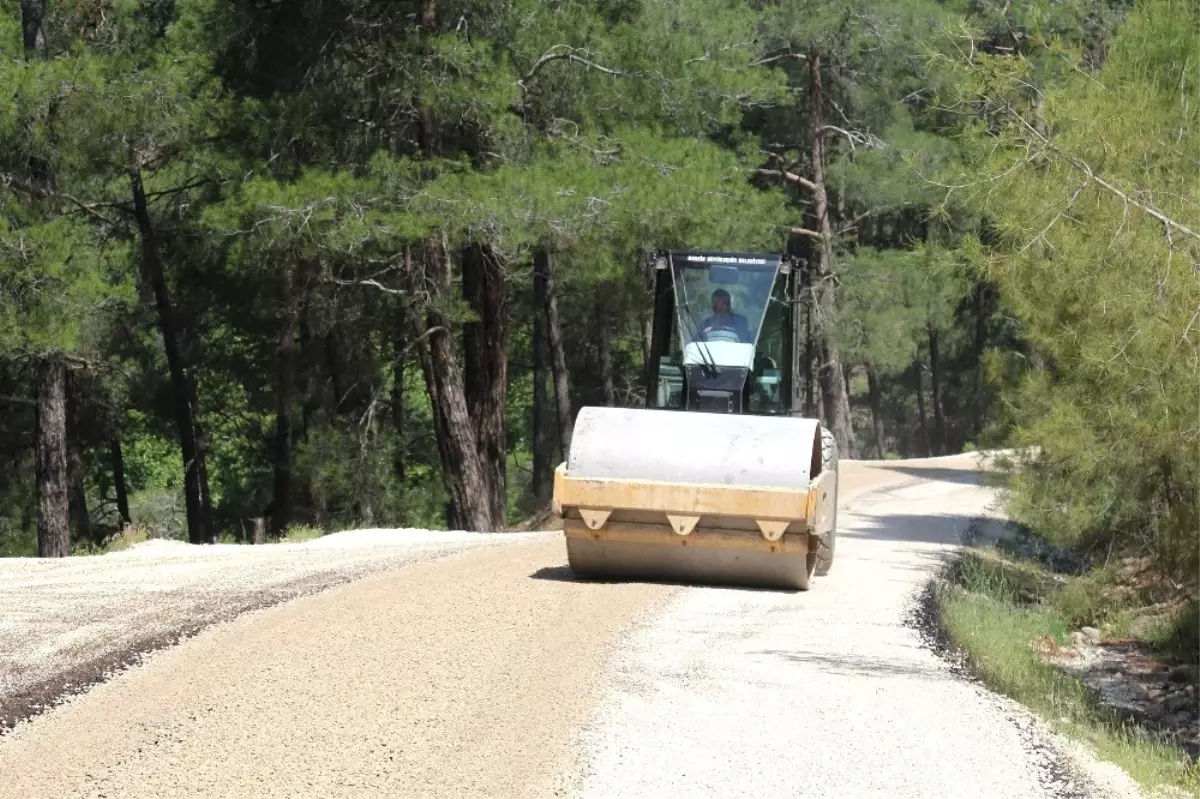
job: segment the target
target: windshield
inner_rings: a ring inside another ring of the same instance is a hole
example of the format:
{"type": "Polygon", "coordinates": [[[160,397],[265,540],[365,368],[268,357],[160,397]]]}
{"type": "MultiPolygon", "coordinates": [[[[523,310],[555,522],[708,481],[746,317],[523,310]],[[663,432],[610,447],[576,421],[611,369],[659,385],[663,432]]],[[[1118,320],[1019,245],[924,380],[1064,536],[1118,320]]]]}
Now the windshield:
{"type": "Polygon", "coordinates": [[[779,256],[757,256],[681,254],[672,257],[672,272],[685,365],[713,364],[723,366],[752,368],[755,346],[780,263],[779,256]]]}

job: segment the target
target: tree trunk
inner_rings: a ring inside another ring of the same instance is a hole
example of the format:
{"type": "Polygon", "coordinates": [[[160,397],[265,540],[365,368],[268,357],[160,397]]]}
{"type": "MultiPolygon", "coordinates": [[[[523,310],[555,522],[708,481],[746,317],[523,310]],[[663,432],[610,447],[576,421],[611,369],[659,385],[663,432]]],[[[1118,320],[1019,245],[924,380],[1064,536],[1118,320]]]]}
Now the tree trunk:
{"type": "Polygon", "coordinates": [[[885,439],[881,392],[877,373],[874,365],[868,362],[865,367],[868,384],[868,392],[873,424],[875,455],[877,459],[882,459],[885,454],[885,439]]]}
{"type": "Polygon", "coordinates": [[[119,437],[114,437],[110,442],[110,451],[111,465],[118,512],[121,521],[120,530],[132,523],[129,506],[127,487],[121,443],[119,437]]]}
{"type": "Polygon", "coordinates": [[[828,332],[822,331],[816,335],[816,342],[821,362],[819,373],[822,406],[827,427],[833,433],[842,457],[854,458],[854,438],[845,387],[845,379],[837,348],[828,332]]]}
{"type": "Polygon", "coordinates": [[[915,451],[915,446],[911,429],[910,420],[907,415],[906,408],[903,404],[898,404],[895,411],[894,422],[897,432],[898,452],[904,457],[912,457],[915,451]]]}
{"type": "MultiPolygon", "coordinates": [[[[404,378],[408,370],[408,352],[413,346],[409,333],[410,322],[407,299],[397,297],[394,327],[391,338],[391,428],[395,432],[396,448],[391,457],[391,471],[402,484],[408,473],[408,424],[407,420],[408,410],[404,401],[404,378]]],[[[404,257],[405,280],[412,278],[412,259],[406,246],[404,257]]],[[[406,288],[412,288],[409,283],[406,288]]]]}
{"type": "MultiPolygon", "coordinates": [[[[832,260],[832,236],[825,183],[825,167],[823,105],[820,71],[820,53],[812,52],[809,57],[810,73],[810,132],[812,140],[812,186],[813,208],[821,241],[815,249],[814,285],[816,306],[828,314],[834,310],[836,300],[832,283],[828,278],[832,260]]],[[[835,439],[842,457],[854,458],[854,439],[849,404],[839,352],[831,331],[822,323],[817,332],[817,344],[822,364],[820,379],[829,428],[835,439]]]]}
{"type": "MultiPolygon", "coordinates": [[[[416,345],[418,358],[430,403],[435,439],[443,473],[443,481],[450,500],[446,505],[445,522],[448,529],[460,529],[466,525],[460,520],[457,509],[460,503],[455,481],[451,477],[449,470],[454,457],[450,445],[450,436],[447,430],[447,423],[443,412],[433,367],[433,355],[427,339],[422,339],[416,345]]],[[[424,332],[421,325],[414,320],[414,332],[418,335],[424,332]]]]}
{"type": "Polygon", "coordinates": [[[489,514],[495,524],[502,524],[506,517],[506,398],[507,374],[505,285],[503,271],[491,249],[474,243],[462,252],[462,296],[480,320],[463,325],[464,376],[467,406],[474,426],[477,444],[485,475],[489,514]]]}
{"type": "Polygon", "coordinates": [[[653,337],[653,313],[649,311],[644,311],[642,315],[643,337],[642,335],[643,353],[643,365],[647,366],[651,357],[653,337]]]}
{"type": "Polygon", "coordinates": [[[296,317],[293,296],[294,264],[285,261],[280,278],[280,303],[281,315],[278,328],[277,351],[276,400],[276,425],[274,451],[274,498],[271,511],[270,532],[277,536],[285,535],[292,516],[293,499],[292,484],[292,459],[293,401],[295,378],[295,331],[296,317]]]}
{"type": "Polygon", "coordinates": [[[364,527],[371,527],[374,523],[374,516],[373,505],[369,497],[357,499],[356,504],[357,515],[364,527]]]}
{"type": "Polygon", "coordinates": [[[68,467],[70,524],[74,531],[76,541],[94,541],[86,495],[85,472],[82,453],[77,442],[68,434],[68,467]]]}
{"type": "MultiPolygon", "coordinates": [[[[424,330],[418,323],[415,329],[422,342],[418,345],[422,369],[431,403],[446,488],[451,500],[447,508],[447,522],[449,526],[475,530],[495,529],[497,520],[492,516],[487,477],[466,400],[463,379],[448,320],[437,308],[450,297],[451,285],[450,265],[443,234],[434,232],[425,242],[424,268],[420,281],[424,289],[416,294],[426,298],[424,309],[412,308],[414,323],[424,314],[424,330]]],[[[431,107],[421,103],[418,96],[418,143],[424,158],[433,159],[440,154],[438,123],[431,107]]],[[[436,0],[422,0],[420,23],[425,60],[434,58],[432,41],[437,34],[438,17],[436,0]]],[[[426,85],[426,77],[421,75],[418,91],[426,85]]],[[[411,272],[411,258],[407,264],[411,272]]]]}
{"type": "Polygon", "coordinates": [[[920,427],[925,457],[930,457],[932,453],[929,429],[925,404],[923,382],[923,361],[919,359],[914,364],[913,369],[915,377],[915,389],[917,401],[920,427]]]}
{"type": "Polygon", "coordinates": [[[149,214],[140,171],[135,169],[130,172],[131,187],[141,243],[143,266],[154,293],[159,323],[170,375],[174,408],[185,472],[185,495],[189,542],[195,544],[210,543],[214,540],[204,452],[194,401],[194,386],[190,386],[185,359],[180,347],[180,334],[168,293],[156,235],[149,214]]]}
{"type": "Polygon", "coordinates": [[[408,353],[407,314],[402,299],[396,315],[393,337],[393,385],[391,395],[392,424],[395,435],[395,450],[393,456],[393,472],[397,481],[404,482],[406,474],[407,448],[405,439],[406,431],[406,418],[404,383],[408,353]]]}
{"type": "Polygon", "coordinates": [[[977,446],[979,446],[985,423],[986,409],[986,399],[985,395],[986,379],[984,367],[984,357],[987,344],[987,312],[988,306],[987,285],[981,281],[976,285],[975,300],[975,352],[976,356],[973,434],[977,446]]]}
{"type": "Polygon", "coordinates": [[[603,396],[605,406],[612,407],[616,406],[613,358],[612,349],[612,316],[608,311],[603,299],[597,302],[594,319],[595,318],[603,396]]]}
{"type": "Polygon", "coordinates": [[[49,358],[38,364],[36,420],[36,460],[35,471],[38,499],[37,540],[39,557],[65,557],[70,554],[69,505],[66,424],[66,365],[61,359],[49,358]]]}
{"type": "MultiPolygon", "coordinates": [[[[187,373],[185,384],[189,405],[192,410],[191,418],[197,455],[196,462],[196,477],[198,485],[202,486],[203,501],[201,507],[203,526],[207,533],[207,538],[203,543],[215,543],[215,532],[207,471],[207,446],[203,429],[198,420],[199,406],[197,382],[193,372],[189,369],[187,373]]],[[[191,358],[185,358],[185,362],[191,363],[191,358]]]]}
{"type": "MultiPolygon", "coordinates": [[[[404,308],[403,315],[411,331],[413,346],[416,351],[430,403],[434,435],[445,477],[448,492],[452,493],[446,465],[454,459],[449,446],[450,437],[433,368],[433,357],[424,321],[410,306],[404,308]]],[[[414,266],[411,250],[406,247],[404,258],[405,283],[408,288],[410,296],[424,294],[423,276],[418,276],[414,266]]],[[[451,527],[458,526],[458,519],[453,517],[453,507],[457,502],[452,495],[447,523],[451,527]]]]}
{"type": "Polygon", "coordinates": [[[538,248],[534,255],[534,264],[535,272],[541,275],[545,286],[547,335],[554,381],[557,417],[561,458],[565,461],[569,456],[570,441],[573,430],[569,384],[561,327],[558,313],[554,273],[554,256],[545,248],[538,248]]]}
{"type": "Polygon", "coordinates": [[[939,334],[935,325],[930,321],[927,325],[929,340],[932,400],[935,423],[935,436],[934,445],[936,455],[945,455],[945,429],[943,409],[942,405],[939,354],[939,334]]]}
{"type": "Polygon", "coordinates": [[[342,368],[342,356],[336,334],[332,329],[324,335],[323,339],[326,368],[330,377],[330,382],[332,393],[330,408],[334,415],[343,414],[348,396],[343,379],[342,368]]]}
{"type": "Polygon", "coordinates": [[[300,362],[303,366],[300,430],[300,440],[308,441],[308,432],[311,418],[319,407],[318,399],[320,375],[319,358],[315,353],[317,349],[311,329],[309,318],[311,311],[307,304],[298,326],[298,341],[300,362]]]}
{"type": "Polygon", "coordinates": [[[811,288],[811,267],[806,265],[802,274],[807,295],[805,302],[805,333],[803,375],[804,383],[804,413],[809,418],[813,418],[815,413],[818,419],[823,419],[823,412],[817,408],[817,395],[814,391],[814,362],[816,357],[812,322],[812,306],[813,300],[811,288]]]}
{"type": "MultiPolygon", "coordinates": [[[[815,418],[819,420],[828,427],[828,418],[826,412],[825,394],[821,391],[815,391],[815,418]]],[[[822,368],[819,362],[814,367],[817,372],[822,368]]]]}
{"type": "Polygon", "coordinates": [[[533,437],[533,457],[531,489],[536,509],[543,509],[552,499],[552,451],[551,418],[554,413],[550,407],[547,386],[549,369],[546,324],[546,303],[544,274],[536,271],[533,277],[533,327],[532,331],[533,381],[532,433],[533,437]]]}
{"type": "Polygon", "coordinates": [[[44,21],[46,10],[46,0],[21,0],[20,6],[24,49],[27,58],[39,52],[44,52],[46,47],[44,21]]]}
{"type": "Polygon", "coordinates": [[[466,400],[463,378],[448,321],[437,308],[449,297],[451,290],[450,264],[443,241],[436,234],[426,242],[425,279],[429,300],[426,310],[429,350],[426,368],[431,404],[442,417],[440,450],[445,478],[459,525],[467,530],[480,531],[497,529],[500,520],[493,515],[488,489],[488,479],[485,465],[479,451],[478,440],[466,400]]]}

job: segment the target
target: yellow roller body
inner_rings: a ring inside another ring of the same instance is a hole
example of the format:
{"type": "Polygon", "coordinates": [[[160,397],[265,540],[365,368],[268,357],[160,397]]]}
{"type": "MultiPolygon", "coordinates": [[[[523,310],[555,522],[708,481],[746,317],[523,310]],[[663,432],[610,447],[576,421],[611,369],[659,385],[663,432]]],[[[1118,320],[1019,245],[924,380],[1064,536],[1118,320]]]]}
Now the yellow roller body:
{"type": "Polygon", "coordinates": [[[610,408],[583,408],[577,420],[569,460],[555,471],[554,507],[562,519],[570,568],[582,577],[629,578],[800,589],[808,589],[820,538],[833,530],[837,473],[822,467],[820,426],[813,420],[610,408]]]}

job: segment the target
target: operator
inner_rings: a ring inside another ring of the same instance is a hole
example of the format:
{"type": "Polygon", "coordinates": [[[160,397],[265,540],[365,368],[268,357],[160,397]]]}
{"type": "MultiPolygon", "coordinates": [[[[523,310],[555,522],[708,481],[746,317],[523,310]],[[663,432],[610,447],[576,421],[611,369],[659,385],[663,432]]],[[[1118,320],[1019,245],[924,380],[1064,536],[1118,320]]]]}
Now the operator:
{"type": "Polygon", "coordinates": [[[711,295],[713,314],[705,319],[701,324],[700,329],[703,338],[707,341],[709,333],[716,329],[725,328],[734,331],[741,342],[745,343],[750,341],[752,337],[750,333],[746,317],[731,311],[731,299],[729,294],[726,290],[718,288],[711,295]]]}

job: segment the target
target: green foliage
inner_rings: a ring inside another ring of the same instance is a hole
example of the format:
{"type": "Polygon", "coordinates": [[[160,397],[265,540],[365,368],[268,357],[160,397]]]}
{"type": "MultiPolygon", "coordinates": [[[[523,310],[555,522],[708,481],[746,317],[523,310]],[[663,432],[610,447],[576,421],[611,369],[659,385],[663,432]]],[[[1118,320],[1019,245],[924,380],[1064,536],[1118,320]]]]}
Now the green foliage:
{"type": "Polygon", "coordinates": [[[325,531],[312,525],[297,524],[288,526],[285,538],[288,543],[298,543],[317,539],[325,534],[325,531]]]}
{"type": "Polygon", "coordinates": [[[312,500],[312,511],[317,518],[328,519],[325,529],[344,529],[364,525],[373,526],[382,520],[400,519],[404,501],[403,488],[390,480],[391,460],[390,432],[370,425],[361,426],[342,423],[338,425],[325,425],[310,431],[308,439],[297,446],[295,454],[295,471],[308,487],[312,500]]]}
{"type": "MultiPolygon", "coordinates": [[[[432,306],[456,328],[474,316],[456,289],[432,300],[420,288],[422,242],[443,233],[451,250],[484,242],[504,265],[507,307],[509,520],[534,511],[528,496],[532,440],[531,249],[552,249],[574,406],[603,401],[601,361],[610,360],[618,402],[640,401],[647,295],[642,269],[646,249],[677,247],[805,252],[811,242],[788,229],[813,227],[811,194],[757,174],[765,165],[810,174],[810,56],[820,54],[836,302],[819,310],[848,367],[860,439],[880,414],[884,457],[921,452],[934,417],[930,331],[936,332],[946,447],[1039,444],[1041,457],[1016,476],[1013,507],[1021,518],[1064,540],[1137,542],[1182,553],[1195,506],[1194,427],[1184,420],[1196,377],[1192,239],[1178,230],[1167,242],[1159,225],[1092,179],[1085,188],[1076,158],[1134,198],[1182,221],[1194,214],[1195,107],[1178,101],[1195,88],[1195,62],[1179,29],[1195,19],[1176,2],[1144,3],[1109,43],[1125,4],[1038,1],[1016,7],[909,0],[759,4],[710,0],[439,3],[433,28],[372,0],[297,0],[286,15],[252,2],[111,3],[99,17],[83,6],[51,4],[45,54],[23,58],[16,0],[0,0],[0,80],[14,100],[0,107],[0,391],[27,400],[23,362],[56,351],[82,365],[71,402],[95,519],[115,523],[109,441],[120,437],[134,520],[157,535],[181,536],[183,467],[163,349],[130,204],[129,169],[141,171],[194,386],[218,527],[239,540],[273,501],[282,323],[293,323],[292,474],[297,522],[327,529],[368,524],[442,526],[446,496],[431,408],[412,339],[432,306]],[[864,364],[880,378],[879,407],[867,407],[864,364]],[[1040,144],[1020,120],[1036,121],[1055,148],[1040,144]],[[406,376],[393,386],[398,348],[406,376]]],[[[31,541],[32,480],[12,469],[0,472],[0,529],[14,552],[31,541]]],[[[29,460],[31,412],[0,425],[0,456],[16,464],[29,460]]]]}
{"type": "Polygon", "coordinates": [[[973,126],[964,136],[968,171],[947,179],[959,201],[986,213],[995,246],[968,237],[961,252],[998,283],[1034,352],[1023,368],[1020,386],[1006,400],[1020,421],[1014,444],[1037,447],[1015,479],[1011,506],[1017,517],[1057,540],[1153,552],[1175,573],[1196,578],[1200,523],[1196,451],[1200,438],[1195,412],[1200,332],[1195,315],[1200,299],[1193,271],[1200,265],[1200,238],[1187,227],[1200,207],[1200,190],[1193,179],[1200,140],[1200,109],[1188,100],[1200,85],[1200,67],[1189,32],[1200,22],[1200,10],[1192,3],[1157,0],[1139,3],[1112,41],[1103,68],[1093,76],[1081,70],[1042,92],[1036,105],[1021,98],[1030,67],[1025,60],[978,55],[963,64],[956,102],[986,107],[989,127],[973,126]]]}
{"type": "Polygon", "coordinates": [[[87,226],[75,220],[59,217],[34,225],[10,224],[0,215],[0,353],[13,357],[22,355],[35,357],[52,352],[75,354],[85,358],[94,354],[108,319],[120,312],[130,297],[130,284],[124,269],[117,264],[129,255],[126,248],[105,246],[87,226]]]}
{"type": "Polygon", "coordinates": [[[36,555],[37,549],[33,515],[35,502],[32,453],[27,453],[15,465],[16,469],[0,483],[0,557],[31,557],[36,555]]]}
{"type": "Polygon", "coordinates": [[[845,258],[839,270],[844,298],[838,309],[836,335],[845,358],[852,362],[870,362],[877,368],[891,372],[902,371],[911,363],[925,334],[924,328],[927,317],[924,303],[926,274],[909,251],[863,247],[845,258]]]}

